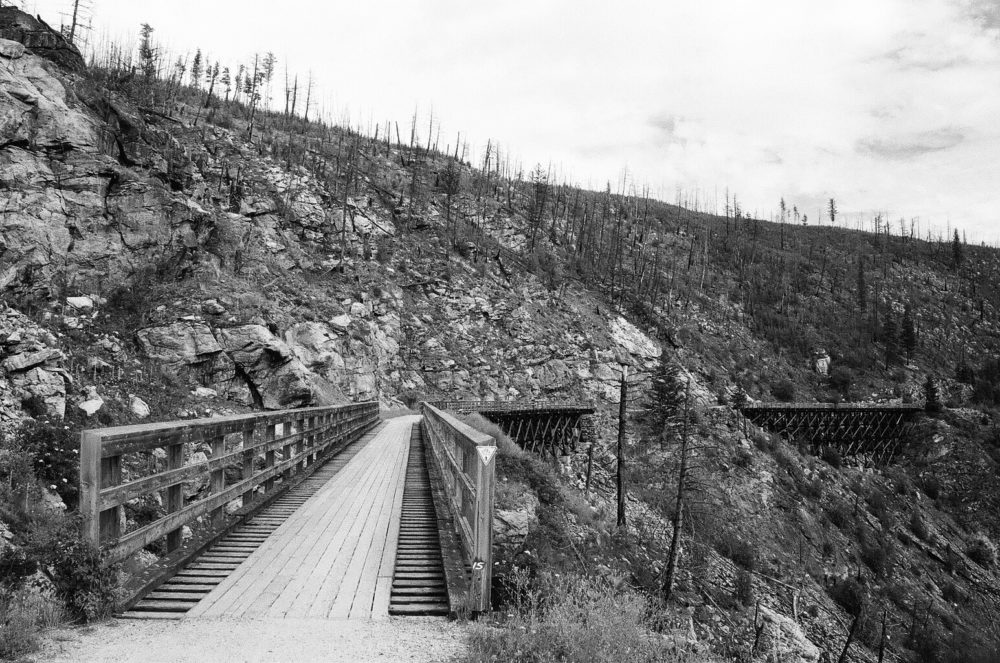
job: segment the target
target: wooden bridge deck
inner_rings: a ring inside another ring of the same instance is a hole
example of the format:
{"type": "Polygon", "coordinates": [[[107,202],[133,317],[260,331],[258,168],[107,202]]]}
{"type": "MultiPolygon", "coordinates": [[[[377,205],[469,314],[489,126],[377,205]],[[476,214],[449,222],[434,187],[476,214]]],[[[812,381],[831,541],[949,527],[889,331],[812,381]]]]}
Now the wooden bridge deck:
{"type": "Polygon", "coordinates": [[[366,447],[356,454],[341,471],[288,518],[254,553],[188,613],[186,617],[371,619],[387,618],[399,529],[399,523],[412,425],[420,421],[419,415],[388,420],[366,447]]]}

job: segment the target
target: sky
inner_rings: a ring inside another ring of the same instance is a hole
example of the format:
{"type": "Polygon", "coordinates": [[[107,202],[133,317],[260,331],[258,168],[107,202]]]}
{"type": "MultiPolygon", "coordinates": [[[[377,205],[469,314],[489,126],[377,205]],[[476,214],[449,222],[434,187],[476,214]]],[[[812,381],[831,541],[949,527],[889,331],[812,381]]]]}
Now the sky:
{"type": "MultiPolygon", "coordinates": [[[[959,228],[973,241],[1000,242],[1000,0],[841,0],[824,3],[800,0],[492,0],[286,0],[266,3],[253,0],[88,0],[93,6],[93,34],[134,40],[140,23],[147,22],[172,56],[199,48],[224,65],[252,62],[254,52],[275,52],[280,78],[286,66],[303,77],[311,70],[318,88],[315,110],[362,125],[397,120],[405,136],[415,108],[421,118],[417,132],[425,141],[431,112],[442,149],[460,134],[478,160],[488,140],[498,143],[528,170],[538,163],[579,184],[599,189],[625,181],[672,203],[681,189],[688,200],[722,212],[726,190],[737,196],[742,207],[765,219],[776,213],[781,199],[815,222],[827,223],[826,200],[836,198],[841,223],[865,223],[881,212],[898,232],[900,218],[917,223],[922,233],[959,228]]],[[[22,5],[57,26],[71,0],[22,0],[22,5]]]]}

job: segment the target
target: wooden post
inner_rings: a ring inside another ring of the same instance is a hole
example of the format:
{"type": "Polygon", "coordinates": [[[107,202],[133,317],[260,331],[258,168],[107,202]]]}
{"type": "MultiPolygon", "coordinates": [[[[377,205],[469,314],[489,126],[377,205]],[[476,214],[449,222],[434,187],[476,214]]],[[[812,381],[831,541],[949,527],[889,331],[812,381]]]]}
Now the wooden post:
{"type": "MultiPolygon", "coordinates": [[[[112,541],[118,539],[121,535],[121,523],[120,514],[122,507],[116,506],[101,512],[100,517],[100,536],[102,541],[112,541]]],[[[121,465],[121,456],[101,458],[100,489],[107,488],[121,484],[122,480],[121,465]]]]}
{"type": "MultiPolygon", "coordinates": [[[[269,418],[265,420],[264,439],[265,443],[271,443],[275,438],[275,423],[269,418]]],[[[268,449],[265,454],[265,470],[273,468],[275,463],[275,453],[273,449],[268,449]]],[[[274,477],[265,480],[264,485],[264,489],[265,493],[270,492],[274,483],[274,477]]]]}
{"type": "MultiPolygon", "coordinates": [[[[256,425],[254,428],[243,430],[243,446],[244,450],[242,464],[242,474],[241,478],[244,480],[248,479],[253,475],[254,469],[255,453],[251,450],[246,449],[254,444],[255,439],[256,425]]],[[[243,506],[247,505],[253,501],[254,493],[254,489],[252,486],[242,495],[243,506]]]]}
{"type": "MultiPolygon", "coordinates": [[[[166,500],[165,509],[168,514],[180,510],[183,506],[183,486],[181,482],[167,487],[166,492],[166,500]]],[[[183,442],[167,445],[167,469],[177,469],[183,466],[183,442]]],[[[178,528],[167,533],[167,553],[179,548],[182,542],[182,527],[178,528]]]]}
{"type": "Polygon", "coordinates": [[[305,466],[308,467],[314,463],[316,458],[315,450],[316,442],[316,436],[315,431],[317,427],[317,416],[310,416],[307,420],[307,425],[309,429],[310,433],[306,441],[309,452],[305,459],[305,466]]]}
{"type": "MultiPolygon", "coordinates": [[[[280,425],[280,433],[281,437],[286,437],[292,433],[293,427],[293,421],[285,420],[280,425]]],[[[282,462],[287,460],[292,456],[293,445],[288,443],[282,444],[282,462]]],[[[283,481],[287,482],[291,476],[293,472],[292,468],[286,468],[281,474],[283,481]]]]}
{"type": "Polygon", "coordinates": [[[96,548],[100,546],[100,516],[99,509],[100,503],[101,469],[101,437],[90,431],[82,431],[81,436],[80,465],[80,496],[79,507],[83,520],[83,537],[96,548]]]}
{"type": "MultiPolygon", "coordinates": [[[[306,419],[300,416],[296,421],[300,436],[299,440],[295,443],[294,448],[295,455],[299,455],[303,452],[305,444],[305,425],[306,419]]],[[[298,473],[302,471],[305,466],[305,463],[304,459],[300,459],[295,465],[295,472],[298,473]]]]}
{"type": "MultiPolygon", "coordinates": [[[[216,494],[224,491],[225,487],[225,468],[220,468],[211,472],[210,477],[210,490],[211,494],[216,494]]],[[[211,451],[213,460],[222,456],[225,450],[225,437],[221,435],[211,440],[211,451]]],[[[212,510],[210,514],[210,521],[213,528],[221,527],[225,518],[225,503],[217,508],[212,510]]]]}
{"type": "Polygon", "coordinates": [[[476,495],[474,533],[474,545],[472,567],[471,598],[473,611],[488,611],[491,607],[492,545],[492,520],[494,507],[495,469],[496,446],[477,446],[476,451],[476,472],[475,477],[476,495]]]}

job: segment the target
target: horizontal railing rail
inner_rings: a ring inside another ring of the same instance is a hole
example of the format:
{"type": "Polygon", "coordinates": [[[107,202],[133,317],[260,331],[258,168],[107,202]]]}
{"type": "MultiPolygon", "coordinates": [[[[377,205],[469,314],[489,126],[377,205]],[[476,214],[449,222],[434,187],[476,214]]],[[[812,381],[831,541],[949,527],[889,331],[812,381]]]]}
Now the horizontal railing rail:
{"type": "Polygon", "coordinates": [[[424,434],[431,451],[430,458],[435,464],[442,479],[463,551],[471,568],[470,596],[468,608],[474,612],[490,611],[490,589],[492,577],[492,527],[495,493],[495,468],[496,448],[494,438],[478,431],[429,403],[422,403],[424,434]]]}
{"type": "Polygon", "coordinates": [[[284,485],[338,443],[356,439],[378,422],[378,402],[366,402],[340,406],[320,407],[163,423],[154,423],[83,431],[81,435],[80,466],[80,509],[84,522],[84,535],[93,545],[106,549],[109,561],[119,561],[164,537],[168,554],[181,546],[183,527],[207,515],[209,527],[222,527],[226,517],[225,506],[240,498],[244,507],[266,498],[280,483],[284,485]],[[159,493],[166,514],[130,532],[122,532],[123,510],[127,504],[159,493]],[[187,482],[206,480],[208,494],[187,504],[182,489],[187,482]],[[205,461],[185,463],[185,445],[207,445],[212,453],[205,461]],[[152,464],[158,471],[123,482],[123,467],[138,468],[152,464]],[[240,477],[230,483],[227,471],[240,477]]]}

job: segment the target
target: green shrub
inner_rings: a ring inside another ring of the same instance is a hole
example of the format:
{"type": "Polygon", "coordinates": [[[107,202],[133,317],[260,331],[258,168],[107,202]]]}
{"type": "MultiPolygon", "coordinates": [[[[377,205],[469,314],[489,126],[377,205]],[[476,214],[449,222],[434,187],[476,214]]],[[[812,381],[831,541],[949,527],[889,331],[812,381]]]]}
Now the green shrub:
{"type": "Polygon", "coordinates": [[[796,393],[794,384],[790,380],[785,379],[773,386],[771,390],[772,395],[779,401],[784,402],[791,402],[795,400],[796,393]]]}
{"type": "Polygon", "coordinates": [[[77,438],[68,426],[43,420],[28,420],[15,433],[13,437],[14,446],[32,455],[34,476],[60,495],[69,508],[74,508],[78,500],[79,451],[77,438]]]}
{"type": "Polygon", "coordinates": [[[59,597],[63,602],[70,617],[75,620],[88,622],[108,616],[117,602],[117,566],[107,563],[100,551],[81,538],[78,518],[63,516],[45,528],[40,528],[30,533],[26,547],[28,553],[47,569],[59,597]]]}
{"type": "Polygon", "coordinates": [[[519,457],[530,456],[529,452],[523,450],[496,424],[490,421],[478,413],[471,413],[460,417],[463,422],[482,433],[495,438],[498,454],[504,457],[519,457]]]}
{"type": "Polygon", "coordinates": [[[850,507],[842,501],[838,500],[826,508],[826,514],[831,523],[841,529],[845,529],[853,519],[850,507]]]}
{"type": "Polygon", "coordinates": [[[879,577],[886,578],[890,576],[895,558],[895,548],[889,539],[879,541],[875,540],[868,540],[862,541],[860,549],[860,556],[862,561],[879,577]]]}
{"type": "Polygon", "coordinates": [[[981,566],[986,567],[991,567],[995,565],[997,560],[997,549],[995,544],[984,533],[977,533],[973,538],[966,551],[968,557],[981,566]]]}
{"type": "Polygon", "coordinates": [[[937,476],[930,474],[921,477],[920,487],[927,496],[934,500],[939,499],[941,484],[937,476]]]}
{"type": "Polygon", "coordinates": [[[828,593],[832,599],[846,611],[850,616],[857,616],[864,610],[867,603],[867,599],[864,590],[858,582],[853,579],[846,579],[839,582],[828,589],[828,593]]]}
{"type": "Polygon", "coordinates": [[[852,372],[845,367],[841,366],[833,369],[830,373],[829,378],[830,387],[846,398],[849,394],[854,381],[854,376],[852,372]]]}
{"type": "Polygon", "coordinates": [[[520,597],[500,627],[480,622],[473,625],[469,637],[469,647],[463,661],[557,661],[599,663],[617,663],[623,661],[642,663],[692,661],[698,660],[678,650],[673,642],[655,635],[660,626],[651,620],[649,601],[633,591],[616,589],[599,580],[576,576],[562,577],[545,575],[539,578],[536,585],[511,594],[520,597]]]}
{"type": "Polygon", "coordinates": [[[37,562],[29,557],[23,549],[9,545],[0,550],[0,591],[9,592],[14,592],[22,588],[27,578],[34,574],[38,568],[37,562]]]}

